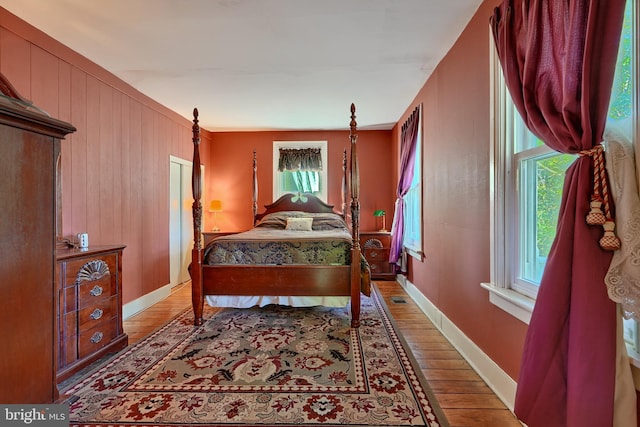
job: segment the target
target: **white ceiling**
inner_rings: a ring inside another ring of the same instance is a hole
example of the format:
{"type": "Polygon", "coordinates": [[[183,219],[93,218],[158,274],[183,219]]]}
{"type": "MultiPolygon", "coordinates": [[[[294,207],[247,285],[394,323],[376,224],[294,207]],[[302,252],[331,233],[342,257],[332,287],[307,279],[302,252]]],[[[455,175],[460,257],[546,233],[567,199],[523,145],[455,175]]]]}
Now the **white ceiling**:
{"type": "Polygon", "coordinates": [[[408,107],[438,63],[450,48],[483,0],[0,0],[1,6],[108,70],[140,91],[190,120],[193,108],[198,106],[201,126],[212,131],[291,130],[320,130],[348,128],[350,103],[356,103],[359,129],[390,129],[408,107]]]}

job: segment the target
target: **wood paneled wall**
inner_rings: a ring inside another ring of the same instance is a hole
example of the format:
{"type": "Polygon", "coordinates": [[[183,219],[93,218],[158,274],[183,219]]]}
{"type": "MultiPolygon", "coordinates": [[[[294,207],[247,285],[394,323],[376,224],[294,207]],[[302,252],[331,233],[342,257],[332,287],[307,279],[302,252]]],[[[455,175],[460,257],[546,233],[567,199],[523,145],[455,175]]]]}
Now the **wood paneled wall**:
{"type": "MultiPolygon", "coordinates": [[[[89,233],[90,245],[127,244],[123,258],[123,302],[128,302],[169,283],[169,155],[190,160],[192,155],[191,122],[142,94],[97,65],[67,48],[0,7],[0,70],[22,95],[54,117],[72,123],[78,131],[62,142],[63,218],[63,234],[70,235],[85,231],[89,233]]],[[[203,160],[208,158],[209,135],[205,130],[202,137],[203,160]]]]}

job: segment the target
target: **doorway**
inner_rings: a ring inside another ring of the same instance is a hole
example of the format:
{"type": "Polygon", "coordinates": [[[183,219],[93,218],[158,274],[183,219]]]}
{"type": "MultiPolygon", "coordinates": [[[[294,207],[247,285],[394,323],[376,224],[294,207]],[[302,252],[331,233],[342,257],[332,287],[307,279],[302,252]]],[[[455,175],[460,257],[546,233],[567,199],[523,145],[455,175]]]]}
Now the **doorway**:
{"type": "Polygon", "coordinates": [[[191,252],[193,248],[193,229],[192,210],[193,198],[191,185],[192,173],[192,162],[172,156],[170,156],[170,194],[169,199],[170,207],[170,219],[169,223],[170,229],[169,237],[170,267],[170,280],[171,288],[190,280],[190,276],[188,272],[188,267],[191,261],[191,252]]]}

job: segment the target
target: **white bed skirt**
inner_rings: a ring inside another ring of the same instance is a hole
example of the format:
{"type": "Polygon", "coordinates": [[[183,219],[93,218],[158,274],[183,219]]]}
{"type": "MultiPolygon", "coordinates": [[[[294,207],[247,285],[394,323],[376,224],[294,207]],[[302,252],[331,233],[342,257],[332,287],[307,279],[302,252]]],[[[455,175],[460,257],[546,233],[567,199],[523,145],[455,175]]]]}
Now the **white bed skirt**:
{"type": "Polygon", "coordinates": [[[273,304],[297,307],[323,306],[328,307],[346,307],[350,300],[349,296],[237,296],[215,295],[208,295],[204,297],[208,305],[215,307],[246,308],[256,306],[263,307],[267,305],[273,304]]]}

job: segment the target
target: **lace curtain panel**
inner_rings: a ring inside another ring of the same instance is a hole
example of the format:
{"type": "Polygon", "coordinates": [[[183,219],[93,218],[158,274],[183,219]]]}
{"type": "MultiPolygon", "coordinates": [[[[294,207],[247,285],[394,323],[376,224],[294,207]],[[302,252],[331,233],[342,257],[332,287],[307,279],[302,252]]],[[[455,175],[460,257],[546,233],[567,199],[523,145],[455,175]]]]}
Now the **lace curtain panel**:
{"type": "Polygon", "coordinates": [[[622,305],[623,315],[626,319],[640,320],[640,200],[635,163],[634,147],[630,140],[620,128],[609,126],[604,133],[606,166],[609,179],[610,192],[614,202],[617,234],[621,242],[620,250],[615,251],[608,271],[605,277],[605,281],[610,299],[622,305]]]}

